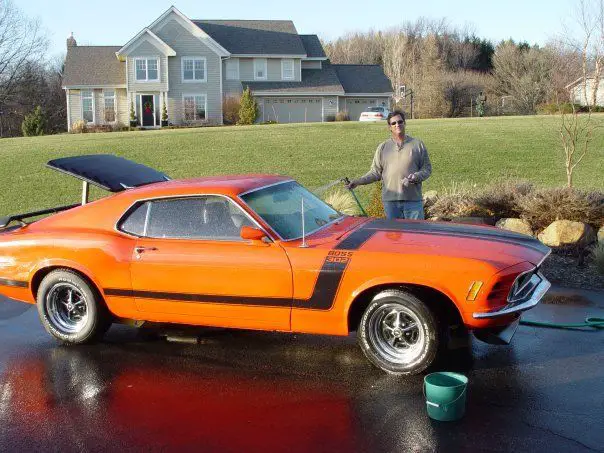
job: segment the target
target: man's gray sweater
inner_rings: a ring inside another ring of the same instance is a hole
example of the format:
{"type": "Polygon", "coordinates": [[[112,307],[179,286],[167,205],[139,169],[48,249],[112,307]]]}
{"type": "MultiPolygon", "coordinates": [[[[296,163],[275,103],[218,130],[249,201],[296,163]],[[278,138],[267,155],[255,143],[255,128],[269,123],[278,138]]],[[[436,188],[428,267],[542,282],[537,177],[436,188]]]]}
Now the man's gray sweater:
{"type": "Polygon", "coordinates": [[[400,147],[392,138],[382,143],[378,146],[369,172],[354,181],[358,186],[371,183],[381,179],[383,184],[382,191],[382,201],[393,201],[397,200],[412,201],[422,200],[422,181],[426,180],[431,174],[431,163],[424,143],[420,140],[406,135],[400,147]],[[414,181],[405,185],[404,181],[410,174],[414,174],[414,181]]]}

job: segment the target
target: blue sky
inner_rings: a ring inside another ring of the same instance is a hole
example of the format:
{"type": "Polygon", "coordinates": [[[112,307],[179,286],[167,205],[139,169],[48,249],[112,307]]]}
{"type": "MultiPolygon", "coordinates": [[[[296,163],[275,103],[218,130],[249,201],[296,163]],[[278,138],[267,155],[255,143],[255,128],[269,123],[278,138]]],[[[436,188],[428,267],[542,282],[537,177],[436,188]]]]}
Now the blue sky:
{"type": "Polygon", "coordinates": [[[122,45],[142,29],[151,23],[173,4],[186,16],[193,19],[292,19],[299,33],[316,34],[324,39],[331,40],[348,32],[386,29],[423,16],[434,19],[446,18],[450,25],[460,27],[469,25],[479,37],[487,38],[496,42],[511,37],[518,41],[526,41],[542,45],[561,31],[564,22],[570,23],[568,16],[572,13],[574,2],[570,0],[508,0],[504,1],[482,0],[430,0],[416,1],[306,0],[294,2],[255,0],[255,2],[237,0],[221,1],[177,0],[170,1],[152,0],[106,0],[96,3],[85,3],[62,0],[12,0],[27,16],[38,18],[46,30],[51,41],[50,54],[55,55],[65,52],[65,41],[71,31],[80,45],[122,45]]]}

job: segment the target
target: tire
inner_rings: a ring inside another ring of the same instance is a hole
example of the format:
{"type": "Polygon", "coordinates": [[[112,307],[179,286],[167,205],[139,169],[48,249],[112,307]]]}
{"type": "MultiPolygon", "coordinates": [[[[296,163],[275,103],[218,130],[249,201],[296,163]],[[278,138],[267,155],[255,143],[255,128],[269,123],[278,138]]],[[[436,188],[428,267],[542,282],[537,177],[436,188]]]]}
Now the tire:
{"type": "Polygon", "coordinates": [[[376,295],[363,314],[357,333],[357,339],[360,347],[370,362],[388,373],[400,375],[407,375],[418,374],[427,368],[433,361],[438,350],[439,338],[438,324],[432,313],[425,304],[411,294],[400,290],[386,290],[376,295]]]}
{"type": "Polygon", "coordinates": [[[89,283],[76,273],[69,270],[62,269],[52,271],[41,281],[37,296],[37,309],[42,324],[49,334],[66,344],[81,344],[88,343],[101,338],[111,324],[109,312],[97,291],[89,283]]]}

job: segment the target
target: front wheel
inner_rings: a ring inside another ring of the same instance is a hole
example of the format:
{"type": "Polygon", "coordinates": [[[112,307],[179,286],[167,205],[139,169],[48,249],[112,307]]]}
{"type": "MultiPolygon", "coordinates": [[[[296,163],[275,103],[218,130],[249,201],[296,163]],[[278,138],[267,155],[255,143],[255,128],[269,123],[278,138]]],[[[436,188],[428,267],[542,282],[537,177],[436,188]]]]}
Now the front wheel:
{"type": "Polygon", "coordinates": [[[437,351],[439,338],[436,320],[428,307],[412,294],[399,290],[386,290],[376,295],[363,314],[357,333],[358,342],[365,355],[374,365],[391,374],[410,375],[419,373],[428,367],[434,359],[437,351]]]}
{"type": "Polygon", "coordinates": [[[90,342],[101,337],[106,331],[110,325],[110,317],[107,309],[97,291],[85,280],[74,272],[67,270],[55,270],[46,275],[40,285],[37,296],[37,308],[41,322],[47,331],[56,338],[67,344],[80,344],[90,342]]]}

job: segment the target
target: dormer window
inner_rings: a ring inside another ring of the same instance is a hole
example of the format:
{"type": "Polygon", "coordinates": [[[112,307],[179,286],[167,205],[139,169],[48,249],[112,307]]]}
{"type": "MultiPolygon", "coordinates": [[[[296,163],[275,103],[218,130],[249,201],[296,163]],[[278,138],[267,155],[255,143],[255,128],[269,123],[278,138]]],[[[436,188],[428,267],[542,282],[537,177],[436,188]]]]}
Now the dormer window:
{"type": "Polygon", "coordinates": [[[267,59],[261,58],[257,58],[255,59],[254,60],[254,80],[266,80],[267,78],[267,59]]]}
{"type": "Polygon", "coordinates": [[[294,78],[294,60],[292,59],[283,59],[282,61],[281,59],[282,79],[285,80],[293,80],[294,78]]]}
{"type": "Polygon", "coordinates": [[[135,77],[137,82],[159,81],[159,58],[135,58],[135,77]]]}
{"type": "Polygon", "coordinates": [[[206,57],[182,57],[182,82],[206,82],[206,57]]]}

